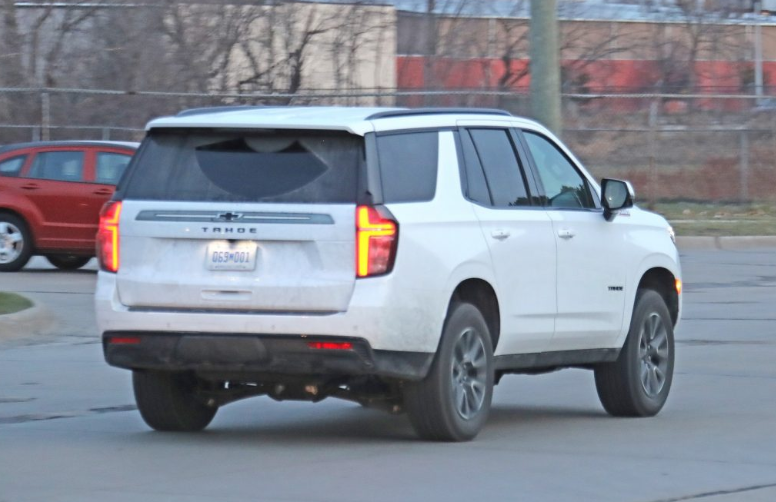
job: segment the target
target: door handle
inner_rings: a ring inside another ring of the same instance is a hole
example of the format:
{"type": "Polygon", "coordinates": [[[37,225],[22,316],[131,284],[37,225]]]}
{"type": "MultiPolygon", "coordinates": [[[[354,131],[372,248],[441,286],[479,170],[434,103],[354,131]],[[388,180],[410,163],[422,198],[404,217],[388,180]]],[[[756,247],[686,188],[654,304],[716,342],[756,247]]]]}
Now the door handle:
{"type": "Polygon", "coordinates": [[[491,236],[496,239],[499,240],[503,240],[507,239],[510,235],[510,232],[505,230],[497,229],[499,230],[494,230],[491,232],[491,236]]]}
{"type": "Polygon", "coordinates": [[[93,192],[93,194],[98,195],[111,195],[112,193],[112,191],[107,189],[98,189],[93,192]]]}
{"type": "Polygon", "coordinates": [[[576,234],[573,230],[565,229],[561,229],[557,232],[559,237],[565,240],[568,240],[574,237],[576,234]]]}
{"type": "Polygon", "coordinates": [[[21,185],[20,189],[21,188],[25,190],[36,190],[40,188],[40,187],[38,184],[30,183],[29,184],[21,185]]]}

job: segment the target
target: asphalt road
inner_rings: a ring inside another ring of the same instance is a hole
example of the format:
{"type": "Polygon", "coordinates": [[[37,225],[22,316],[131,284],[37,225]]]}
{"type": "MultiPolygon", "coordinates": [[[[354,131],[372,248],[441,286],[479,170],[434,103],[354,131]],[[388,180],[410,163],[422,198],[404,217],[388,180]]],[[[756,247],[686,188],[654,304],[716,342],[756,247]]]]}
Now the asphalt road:
{"type": "Polygon", "coordinates": [[[492,418],[475,442],[460,444],[423,443],[415,439],[406,417],[389,415],[331,399],[318,404],[276,402],[260,397],[224,407],[206,432],[197,434],[164,434],[148,431],[134,409],[129,374],[104,365],[94,326],[90,294],[94,272],[63,273],[33,268],[18,274],[0,274],[0,290],[23,291],[45,304],[57,327],[51,335],[0,342],[0,502],[47,501],[428,501],[590,501],[645,502],[701,499],[707,501],[776,501],[776,249],[741,252],[715,251],[685,253],[685,317],[677,336],[677,371],[671,396],[663,412],[653,419],[616,419],[606,416],[597,400],[591,371],[567,370],[545,376],[507,376],[496,389],[492,418]]]}

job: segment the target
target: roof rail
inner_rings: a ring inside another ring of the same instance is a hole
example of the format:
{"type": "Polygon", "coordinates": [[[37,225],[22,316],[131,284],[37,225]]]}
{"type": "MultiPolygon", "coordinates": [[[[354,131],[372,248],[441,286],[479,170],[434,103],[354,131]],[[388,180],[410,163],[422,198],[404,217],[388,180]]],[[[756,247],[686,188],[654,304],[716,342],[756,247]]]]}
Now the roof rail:
{"type": "Polygon", "coordinates": [[[262,109],[279,108],[274,106],[252,105],[233,105],[229,106],[224,106],[204,107],[181,110],[175,117],[184,117],[212,113],[218,113],[234,111],[245,111],[255,109],[262,109]]]}
{"type": "Polygon", "coordinates": [[[368,116],[367,120],[408,116],[432,115],[447,114],[471,114],[507,116],[512,117],[511,113],[504,110],[483,108],[448,108],[441,107],[437,108],[413,108],[401,109],[379,112],[368,116]]]}

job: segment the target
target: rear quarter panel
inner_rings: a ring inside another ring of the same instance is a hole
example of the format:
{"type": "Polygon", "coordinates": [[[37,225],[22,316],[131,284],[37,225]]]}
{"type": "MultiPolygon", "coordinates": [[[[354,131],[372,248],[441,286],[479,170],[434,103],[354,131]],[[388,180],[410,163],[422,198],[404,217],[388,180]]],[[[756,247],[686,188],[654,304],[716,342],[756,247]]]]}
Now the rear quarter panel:
{"type": "Polygon", "coordinates": [[[386,205],[399,222],[399,241],[397,258],[391,280],[395,299],[413,309],[417,314],[409,318],[385,319],[383,328],[396,336],[400,345],[418,347],[418,340],[424,352],[436,352],[450,300],[457,285],[467,279],[478,278],[493,283],[492,268],[490,256],[477,219],[471,207],[462,194],[454,134],[448,130],[439,133],[439,168],[435,198],[431,202],[391,204],[386,205]],[[400,338],[414,339],[402,342],[400,338]]]}

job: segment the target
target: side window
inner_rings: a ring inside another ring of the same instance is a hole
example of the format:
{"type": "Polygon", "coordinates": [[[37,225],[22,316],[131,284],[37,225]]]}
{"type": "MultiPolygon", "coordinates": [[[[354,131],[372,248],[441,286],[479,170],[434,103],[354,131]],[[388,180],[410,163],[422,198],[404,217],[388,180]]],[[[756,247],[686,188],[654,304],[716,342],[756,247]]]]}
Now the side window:
{"type": "Polygon", "coordinates": [[[124,172],[131,159],[130,155],[108,152],[97,152],[96,163],[95,183],[116,185],[124,172]]]}
{"type": "Polygon", "coordinates": [[[479,159],[484,171],[494,207],[530,206],[530,202],[525,183],[508,130],[502,129],[470,129],[469,132],[479,159]]]}
{"type": "Polygon", "coordinates": [[[23,166],[27,156],[17,156],[0,162],[0,176],[11,177],[18,177],[23,166]]]}
{"type": "Polygon", "coordinates": [[[588,188],[587,182],[566,157],[552,142],[542,136],[525,130],[524,135],[545,191],[549,206],[559,208],[591,208],[595,207],[588,188]]]}
{"type": "Polygon", "coordinates": [[[435,195],[437,178],[439,141],[438,132],[416,132],[385,135],[377,137],[377,148],[379,159],[383,192],[384,202],[414,202],[429,201],[433,199],[435,195]]]}
{"type": "Polygon", "coordinates": [[[83,175],[84,153],[79,151],[56,151],[52,152],[42,152],[37,154],[32,167],[27,177],[48,180],[77,182],[83,180],[83,175]]]}
{"type": "Polygon", "coordinates": [[[467,181],[468,191],[467,195],[470,200],[488,206],[492,205],[492,201],[483,170],[473,143],[468,132],[463,131],[460,135],[463,156],[467,181]]]}

